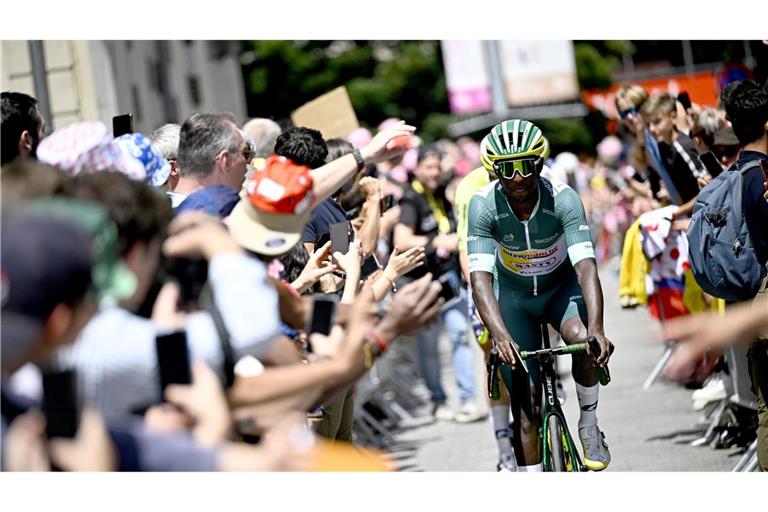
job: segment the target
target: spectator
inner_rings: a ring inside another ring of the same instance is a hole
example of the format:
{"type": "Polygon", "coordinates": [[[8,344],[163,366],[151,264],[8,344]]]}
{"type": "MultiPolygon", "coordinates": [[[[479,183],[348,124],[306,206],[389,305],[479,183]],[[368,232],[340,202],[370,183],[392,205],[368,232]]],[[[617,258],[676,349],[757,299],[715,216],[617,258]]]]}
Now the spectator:
{"type": "Polygon", "coordinates": [[[168,191],[173,191],[177,186],[180,174],[177,162],[181,126],[178,124],[168,123],[157,129],[149,135],[149,140],[152,147],[164,158],[170,163],[170,172],[165,184],[168,191]]]}
{"type": "MultiPolygon", "coordinates": [[[[253,156],[256,159],[261,159],[261,164],[267,158],[275,153],[275,146],[277,139],[281,133],[280,127],[274,120],[263,118],[256,118],[249,121],[243,125],[243,130],[254,141],[253,156]]],[[[261,169],[261,166],[255,165],[256,169],[261,169]]]]}
{"type": "Polygon", "coordinates": [[[135,159],[141,163],[145,170],[147,183],[153,187],[161,187],[168,181],[171,171],[171,164],[159,153],[153,148],[148,138],[140,133],[130,133],[117,137],[114,141],[127,157],[135,159]]]}
{"type": "MultiPolygon", "coordinates": [[[[296,127],[288,130],[278,137],[275,147],[276,154],[283,156],[301,165],[306,165],[311,169],[315,169],[325,164],[328,154],[328,149],[325,141],[319,131],[302,127],[296,127]]],[[[330,225],[337,223],[347,223],[350,239],[354,239],[355,231],[349,217],[337,200],[345,188],[344,185],[330,197],[316,205],[302,236],[302,241],[309,253],[313,252],[325,235],[330,236],[330,225]]],[[[363,249],[363,258],[375,250],[378,237],[379,202],[381,198],[381,192],[375,180],[366,181],[363,177],[363,189],[371,200],[370,206],[371,211],[367,221],[359,230],[363,249]]],[[[348,153],[343,153],[338,156],[343,156],[348,153]]]]}
{"type": "MultiPolygon", "coordinates": [[[[106,205],[118,227],[119,238],[117,242],[121,256],[135,276],[137,290],[131,297],[116,304],[105,306],[84,330],[80,338],[62,357],[78,368],[84,394],[111,419],[120,419],[157,401],[155,339],[158,333],[186,327],[188,345],[192,358],[205,361],[218,372],[223,369],[221,336],[209,311],[192,312],[185,314],[160,310],[151,320],[132,314],[143,303],[157,271],[159,252],[170,213],[165,199],[140,183],[132,182],[114,172],[77,178],[65,192],[68,196],[99,201],[106,205]]],[[[261,357],[268,353],[279,332],[276,317],[266,316],[257,325],[246,320],[261,311],[277,311],[275,291],[264,282],[265,271],[260,263],[245,256],[219,229],[207,222],[192,231],[206,233],[211,239],[198,242],[195,250],[206,250],[202,255],[209,260],[208,271],[211,289],[236,358],[251,354],[261,357]],[[252,299],[242,300],[246,295],[252,299]]],[[[168,291],[159,297],[168,298],[168,291]]]]}
{"type": "Polygon", "coordinates": [[[109,170],[119,171],[134,180],[145,181],[147,177],[147,172],[142,162],[122,151],[104,123],[87,121],[72,124],[55,131],[41,142],[37,152],[38,160],[56,167],[70,176],[76,176],[80,174],[93,173],[109,170]]]}
{"type": "Polygon", "coordinates": [[[657,93],[649,98],[642,106],[641,111],[645,123],[648,127],[650,133],[657,143],[661,161],[674,185],[674,189],[679,195],[679,210],[675,213],[676,218],[689,214],[692,210],[695,198],[698,194],[699,188],[697,179],[701,176],[708,176],[698,158],[698,154],[690,137],[677,129],[675,122],[677,115],[676,99],[667,93],[657,93]]]}
{"type": "Polygon", "coordinates": [[[0,151],[2,158],[0,165],[4,165],[12,161],[19,156],[35,158],[38,145],[45,135],[45,122],[37,108],[37,99],[23,93],[4,91],[0,94],[1,100],[2,119],[0,125],[0,131],[2,139],[0,151]]]}
{"type": "Polygon", "coordinates": [[[244,181],[248,163],[251,159],[249,147],[240,133],[231,114],[215,113],[193,114],[181,126],[178,156],[178,164],[181,176],[177,185],[173,192],[169,192],[174,209],[178,208],[189,195],[200,190],[214,187],[218,189],[225,187],[237,195],[244,181]]]}
{"type": "MultiPolygon", "coordinates": [[[[426,264],[410,272],[406,277],[410,279],[418,278],[428,272],[435,276],[447,275],[459,287],[458,239],[453,209],[444,195],[444,189],[440,186],[442,175],[441,165],[442,155],[435,146],[421,146],[412,182],[400,202],[400,222],[394,227],[394,245],[403,251],[420,245],[426,248],[426,264]]],[[[447,408],[445,391],[442,386],[440,364],[438,350],[439,324],[417,334],[421,371],[431,395],[433,417],[440,419],[453,419],[463,422],[474,421],[482,417],[474,402],[476,390],[472,358],[472,348],[469,343],[466,292],[462,287],[460,298],[440,313],[441,324],[445,326],[453,348],[453,365],[458,385],[461,404],[458,413],[454,414],[447,408]]]]}

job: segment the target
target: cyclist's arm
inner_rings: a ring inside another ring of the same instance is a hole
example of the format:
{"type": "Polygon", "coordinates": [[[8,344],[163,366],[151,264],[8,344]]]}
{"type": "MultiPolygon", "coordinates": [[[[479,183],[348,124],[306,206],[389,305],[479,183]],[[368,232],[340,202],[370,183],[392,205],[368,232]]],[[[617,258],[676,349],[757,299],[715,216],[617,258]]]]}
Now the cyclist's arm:
{"type": "Polygon", "coordinates": [[[587,331],[589,336],[595,336],[604,349],[597,359],[598,365],[607,362],[610,350],[607,345],[611,343],[605,338],[603,316],[603,297],[601,285],[598,274],[594,250],[583,206],[579,197],[576,192],[569,188],[560,192],[556,206],[556,212],[562,223],[566,238],[568,249],[569,258],[576,272],[578,281],[583,293],[588,319],[587,331]]]}
{"type": "MultiPolygon", "coordinates": [[[[491,336],[497,342],[504,340],[511,340],[503,321],[498,302],[493,291],[493,274],[496,263],[494,229],[493,225],[494,221],[492,215],[478,197],[473,197],[470,202],[468,220],[467,250],[468,254],[468,268],[470,275],[473,297],[480,316],[484,324],[488,329],[491,336]]],[[[514,361],[506,351],[507,347],[499,343],[499,348],[503,360],[510,362],[514,361]]]]}

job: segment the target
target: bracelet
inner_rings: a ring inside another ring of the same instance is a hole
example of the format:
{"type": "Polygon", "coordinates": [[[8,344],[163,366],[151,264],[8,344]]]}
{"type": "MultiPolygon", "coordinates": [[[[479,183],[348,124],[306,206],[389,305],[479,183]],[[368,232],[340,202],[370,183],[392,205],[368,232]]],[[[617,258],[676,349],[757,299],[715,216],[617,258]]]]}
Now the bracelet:
{"type": "Polygon", "coordinates": [[[365,162],[359,149],[355,148],[352,153],[354,157],[357,164],[357,172],[358,172],[362,171],[365,166],[365,162]]]}
{"type": "Polygon", "coordinates": [[[381,354],[385,353],[388,349],[388,344],[380,334],[373,330],[371,330],[368,335],[378,346],[381,354]]]}
{"type": "Polygon", "coordinates": [[[363,346],[364,368],[368,371],[373,365],[374,357],[372,351],[370,343],[366,340],[363,346]]]}
{"type": "Polygon", "coordinates": [[[394,281],[388,277],[385,273],[382,272],[382,276],[390,282],[393,294],[397,292],[397,287],[394,281]]]}

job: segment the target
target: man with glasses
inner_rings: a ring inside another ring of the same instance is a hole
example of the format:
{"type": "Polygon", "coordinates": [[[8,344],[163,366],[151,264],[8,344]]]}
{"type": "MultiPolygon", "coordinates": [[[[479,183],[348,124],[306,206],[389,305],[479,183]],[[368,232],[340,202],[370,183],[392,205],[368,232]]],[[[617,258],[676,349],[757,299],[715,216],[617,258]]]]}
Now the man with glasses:
{"type": "MultiPolygon", "coordinates": [[[[540,129],[527,120],[515,119],[497,124],[481,142],[481,160],[485,168],[494,172],[499,179],[482,188],[470,201],[467,238],[470,276],[474,299],[483,322],[488,329],[502,360],[511,366],[516,375],[529,371],[520,367],[519,350],[537,350],[541,345],[540,324],[546,322],[558,330],[567,344],[584,343],[589,335],[596,337],[602,350],[598,354],[573,355],[573,373],[580,407],[579,434],[584,450],[585,465],[592,470],[604,470],[610,461],[610,455],[596,417],[598,386],[595,365],[606,365],[614,346],[605,336],[603,325],[603,298],[590,233],[583,206],[577,193],[565,184],[540,176],[550,148],[540,129]]],[[[513,389],[512,404],[531,403],[531,407],[513,406],[513,438],[523,447],[516,454],[520,471],[541,471],[541,455],[537,412],[540,378],[536,369],[531,366],[529,376],[533,398],[529,403],[528,389],[513,389]]]]}
{"type": "MultiPolygon", "coordinates": [[[[177,185],[173,192],[168,192],[175,210],[179,208],[185,209],[182,204],[191,195],[204,189],[216,197],[224,197],[235,196],[241,189],[246,173],[248,164],[252,157],[251,148],[236,125],[233,115],[226,113],[206,113],[192,115],[181,125],[177,164],[180,170],[180,177],[177,185]]],[[[219,213],[220,204],[211,204],[212,213],[219,213]]],[[[225,201],[226,205],[232,201],[225,201]]]]}

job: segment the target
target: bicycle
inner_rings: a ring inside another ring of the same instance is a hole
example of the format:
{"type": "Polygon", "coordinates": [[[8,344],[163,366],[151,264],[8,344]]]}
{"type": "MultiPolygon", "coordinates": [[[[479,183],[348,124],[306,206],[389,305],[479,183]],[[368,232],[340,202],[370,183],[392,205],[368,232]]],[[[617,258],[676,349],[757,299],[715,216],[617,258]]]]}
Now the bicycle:
{"type": "MultiPolygon", "coordinates": [[[[542,327],[542,336],[545,348],[533,351],[521,351],[520,355],[523,361],[531,360],[537,363],[541,371],[544,392],[542,397],[540,434],[542,442],[542,466],[545,471],[564,472],[580,472],[586,470],[567,425],[566,419],[556,394],[557,384],[557,374],[554,367],[555,356],[561,355],[583,353],[587,351],[587,343],[574,344],[551,348],[547,327],[545,323],[542,327]]],[[[495,346],[491,351],[488,363],[488,387],[489,395],[493,400],[499,397],[499,384],[498,371],[502,365],[507,365],[501,359],[495,346]]],[[[607,367],[598,368],[598,378],[601,385],[606,386],[610,381],[610,373],[607,367]]],[[[596,338],[588,337],[591,353],[599,353],[600,349],[596,338]]],[[[511,383],[505,376],[504,382],[509,394],[513,396],[511,383]]]]}

